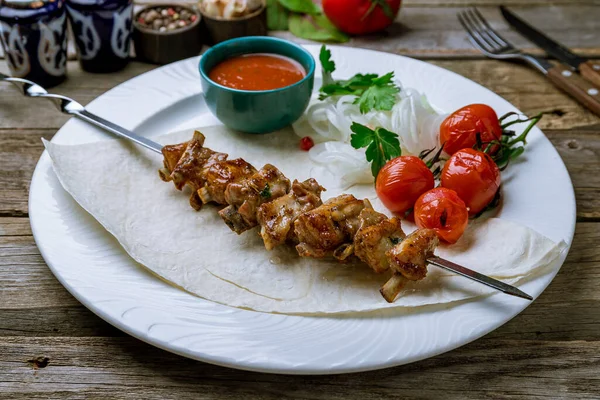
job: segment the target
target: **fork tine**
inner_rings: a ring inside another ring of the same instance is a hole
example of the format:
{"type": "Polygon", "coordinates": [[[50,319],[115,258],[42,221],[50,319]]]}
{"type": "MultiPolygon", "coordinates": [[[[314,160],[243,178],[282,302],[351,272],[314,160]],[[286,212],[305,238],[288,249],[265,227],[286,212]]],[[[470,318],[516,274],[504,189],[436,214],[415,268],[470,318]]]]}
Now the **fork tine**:
{"type": "Polygon", "coordinates": [[[499,52],[503,46],[491,37],[487,32],[486,27],[482,24],[474,13],[471,9],[465,11],[465,18],[471,25],[485,43],[495,52],[499,52]]]}
{"type": "Polygon", "coordinates": [[[490,49],[488,44],[482,39],[480,35],[475,29],[467,18],[465,12],[459,12],[457,15],[460,23],[467,32],[469,38],[472,44],[478,49],[485,54],[489,56],[493,55],[493,49],[490,49]]]}
{"type": "Polygon", "coordinates": [[[486,33],[501,46],[508,47],[512,48],[513,46],[498,33],[494,30],[488,22],[479,11],[479,10],[473,7],[472,13],[479,21],[485,28],[486,33]]]}

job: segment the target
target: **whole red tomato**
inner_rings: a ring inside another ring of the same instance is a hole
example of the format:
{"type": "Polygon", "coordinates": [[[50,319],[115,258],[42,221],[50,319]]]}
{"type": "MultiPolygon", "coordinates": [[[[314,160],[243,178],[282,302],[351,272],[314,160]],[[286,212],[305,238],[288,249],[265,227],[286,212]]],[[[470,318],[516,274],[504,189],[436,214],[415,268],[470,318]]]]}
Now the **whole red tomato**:
{"type": "Polygon", "coordinates": [[[488,154],[472,149],[462,149],[452,155],[444,166],[441,177],[441,186],[454,190],[465,203],[469,210],[469,215],[475,215],[481,212],[494,198],[499,188],[501,182],[500,171],[497,165],[488,154]]]}
{"type": "Polygon", "coordinates": [[[390,211],[403,214],[413,207],[420,195],[434,187],[434,179],[433,174],[420,158],[413,156],[400,156],[389,161],[382,167],[377,176],[376,183],[376,191],[379,198],[382,202],[390,211]]]}
{"type": "MultiPolygon", "coordinates": [[[[440,129],[440,141],[444,146],[444,150],[447,154],[451,155],[460,150],[466,148],[473,148],[477,143],[476,136],[479,132],[482,143],[488,143],[494,140],[500,140],[502,134],[502,130],[496,113],[490,106],[483,104],[471,104],[456,111],[447,117],[442,123],[440,129]]],[[[498,151],[498,146],[493,146],[490,150],[491,155],[498,151]]]]}
{"type": "Polygon", "coordinates": [[[346,33],[353,35],[358,35],[376,32],[384,29],[392,23],[398,12],[401,4],[401,0],[322,0],[322,8],[327,17],[337,28],[346,33]]]}
{"type": "Polygon", "coordinates": [[[420,228],[427,228],[435,230],[439,238],[444,241],[451,244],[456,243],[464,232],[468,224],[468,212],[465,204],[455,191],[442,187],[438,187],[424,193],[415,204],[414,213],[416,225],[420,228]]]}

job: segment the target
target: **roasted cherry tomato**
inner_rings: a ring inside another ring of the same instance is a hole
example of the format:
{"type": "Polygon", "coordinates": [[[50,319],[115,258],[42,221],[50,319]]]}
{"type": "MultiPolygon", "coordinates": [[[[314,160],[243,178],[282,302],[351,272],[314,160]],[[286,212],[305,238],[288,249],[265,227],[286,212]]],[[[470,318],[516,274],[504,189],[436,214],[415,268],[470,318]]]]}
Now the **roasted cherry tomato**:
{"type": "MultiPolygon", "coordinates": [[[[440,141],[444,146],[444,150],[447,154],[451,155],[460,150],[466,148],[473,148],[477,143],[476,135],[479,133],[483,144],[496,140],[500,140],[502,134],[502,130],[496,112],[489,106],[482,104],[471,104],[456,111],[447,117],[442,123],[440,127],[440,141]]],[[[494,155],[499,147],[493,145],[489,152],[494,155]]]]}
{"type": "Polygon", "coordinates": [[[322,7],[325,14],[332,23],[343,32],[353,35],[357,35],[376,32],[382,30],[391,25],[397,14],[401,4],[401,0],[322,0],[322,7]]]}
{"type": "Polygon", "coordinates": [[[462,149],[453,154],[444,166],[441,177],[441,186],[454,190],[465,203],[469,210],[469,215],[475,215],[481,212],[494,198],[499,188],[501,182],[500,171],[497,165],[488,154],[472,149],[462,149]]]}
{"type": "Polygon", "coordinates": [[[420,158],[413,156],[401,156],[391,160],[384,165],[379,172],[376,181],[376,191],[379,198],[382,202],[390,211],[403,214],[413,207],[420,195],[434,187],[434,179],[433,174],[420,158]]]}
{"type": "Polygon", "coordinates": [[[415,204],[414,212],[416,225],[420,228],[425,228],[434,229],[440,239],[450,244],[455,243],[463,235],[468,223],[468,212],[465,204],[455,191],[443,187],[439,187],[426,192],[420,197],[415,204]]]}

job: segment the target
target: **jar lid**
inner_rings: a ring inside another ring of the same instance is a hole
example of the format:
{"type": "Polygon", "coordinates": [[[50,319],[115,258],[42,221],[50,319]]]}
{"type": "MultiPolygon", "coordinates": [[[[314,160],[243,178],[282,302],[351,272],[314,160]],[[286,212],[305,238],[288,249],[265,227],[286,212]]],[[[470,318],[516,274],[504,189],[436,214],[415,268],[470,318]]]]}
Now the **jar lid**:
{"type": "Polygon", "coordinates": [[[0,6],[8,7],[16,9],[37,9],[41,8],[50,3],[54,3],[58,0],[0,0],[0,6]]]}
{"type": "Polygon", "coordinates": [[[7,21],[11,21],[27,23],[31,23],[36,21],[36,19],[42,16],[51,16],[63,8],[63,0],[0,0],[0,19],[7,21]]]}

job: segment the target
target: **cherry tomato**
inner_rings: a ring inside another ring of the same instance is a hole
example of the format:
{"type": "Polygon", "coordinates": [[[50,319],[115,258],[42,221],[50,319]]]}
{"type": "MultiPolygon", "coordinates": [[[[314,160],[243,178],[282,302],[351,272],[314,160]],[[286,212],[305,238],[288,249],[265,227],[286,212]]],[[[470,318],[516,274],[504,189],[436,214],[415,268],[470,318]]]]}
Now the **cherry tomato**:
{"type": "Polygon", "coordinates": [[[466,229],[468,222],[468,212],[465,204],[455,191],[442,187],[437,187],[421,195],[415,204],[415,222],[419,228],[425,228],[434,229],[441,240],[451,244],[456,243],[466,229]]]}
{"type": "Polygon", "coordinates": [[[420,195],[434,187],[434,179],[433,174],[420,158],[413,156],[401,156],[391,160],[385,164],[378,173],[376,181],[376,191],[378,196],[382,202],[390,211],[403,214],[413,207],[420,195]]]}
{"type": "MultiPolygon", "coordinates": [[[[496,112],[489,106],[482,104],[471,104],[456,111],[447,117],[442,123],[440,127],[440,141],[444,146],[444,150],[447,154],[451,155],[460,150],[466,148],[473,148],[477,142],[476,136],[479,132],[482,143],[487,143],[494,140],[500,140],[502,134],[502,130],[496,112]]],[[[493,146],[490,150],[491,155],[498,151],[499,146],[493,146]]]]}
{"type": "Polygon", "coordinates": [[[475,215],[481,212],[494,198],[499,188],[501,182],[500,171],[497,165],[488,154],[472,149],[462,149],[452,155],[443,168],[441,178],[441,186],[454,190],[465,203],[469,210],[469,215],[475,215]]]}
{"type": "Polygon", "coordinates": [[[327,17],[337,28],[346,33],[353,35],[358,35],[380,31],[392,24],[399,10],[401,4],[401,0],[322,0],[322,7],[324,12],[327,17]],[[385,9],[389,9],[390,15],[385,12],[385,9]]]}
{"type": "Polygon", "coordinates": [[[313,140],[308,136],[304,137],[300,140],[300,149],[304,151],[308,151],[315,145],[313,140]]]}

